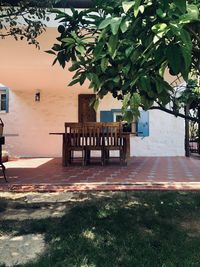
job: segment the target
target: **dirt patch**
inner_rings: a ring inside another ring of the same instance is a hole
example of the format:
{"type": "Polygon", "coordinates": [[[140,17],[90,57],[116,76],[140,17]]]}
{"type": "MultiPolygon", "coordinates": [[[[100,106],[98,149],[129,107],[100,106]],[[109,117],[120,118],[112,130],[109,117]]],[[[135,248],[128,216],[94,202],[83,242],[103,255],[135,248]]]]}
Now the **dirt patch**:
{"type": "Polygon", "coordinates": [[[17,264],[24,264],[31,260],[33,260],[37,258],[39,254],[43,254],[45,247],[44,236],[40,234],[35,235],[33,234],[28,234],[30,235],[15,236],[11,236],[5,235],[0,237],[0,263],[4,264],[9,267],[11,266],[15,266],[17,264]]]}

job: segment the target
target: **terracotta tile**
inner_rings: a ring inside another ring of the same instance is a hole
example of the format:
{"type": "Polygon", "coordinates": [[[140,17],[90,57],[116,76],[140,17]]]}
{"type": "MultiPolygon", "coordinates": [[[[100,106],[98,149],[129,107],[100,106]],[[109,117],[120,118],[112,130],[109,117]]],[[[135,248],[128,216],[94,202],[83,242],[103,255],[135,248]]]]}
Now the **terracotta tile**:
{"type": "Polygon", "coordinates": [[[183,157],[164,157],[160,158],[156,157],[138,157],[136,158],[131,158],[127,166],[121,166],[113,162],[106,166],[101,166],[96,164],[83,167],[77,164],[67,167],[61,167],[61,159],[46,159],[46,163],[43,158],[40,165],[40,159],[26,159],[14,161],[6,163],[8,180],[10,181],[7,185],[1,175],[0,177],[0,191],[10,191],[25,192],[35,191],[42,192],[53,191],[94,190],[139,190],[143,189],[160,190],[200,190],[200,161],[197,159],[190,159],[183,157]]]}

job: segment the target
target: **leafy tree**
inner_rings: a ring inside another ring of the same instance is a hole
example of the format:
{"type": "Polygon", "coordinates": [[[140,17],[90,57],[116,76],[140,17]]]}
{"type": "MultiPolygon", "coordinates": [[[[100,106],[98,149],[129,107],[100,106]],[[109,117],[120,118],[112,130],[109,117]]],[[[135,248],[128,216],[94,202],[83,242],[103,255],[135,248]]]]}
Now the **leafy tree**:
{"type": "MultiPolygon", "coordinates": [[[[160,0],[156,1],[142,0],[127,1],[119,0],[115,0],[101,1],[99,0],[94,2],[94,7],[80,12],[72,9],[72,15],[58,11],[57,19],[62,23],[58,28],[60,35],[57,39],[59,43],[55,44],[49,52],[56,55],[54,63],[58,60],[63,69],[66,62],[72,61],[72,65],[68,70],[76,72],[70,85],[78,83],[83,84],[87,78],[90,82],[90,86],[96,94],[97,98],[95,104],[97,107],[99,99],[101,99],[109,92],[116,98],[123,101],[123,109],[125,111],[125,119],[131,120],[133,116],[139,116],[139,106],[146,110],[153,108],[158,108],[175,115],[185,117],[178,109],[181,105],[174,93],[174,89],[165,79],[164,74],[167,68],[172,76],[182,76],[185,81],[188,81],[189,74],[200,75],[200,5],[199,0],[188,1],[184,0],[160,0]],[[173,101],[173,110],[168,110],[165,105],[173,101]],[[126,111],[129,107],[132,110],[126,111]]],[[[200,100],[200,92],[198,96],[200,100]]]]}
{"type": "Polygon", "coordinates": [[[37,0],[28,0],[12,1],[6,0],[4,1],[0,1],[0,37],[5,38],[9,36],[13,36],[16,40],[21,39],[26,39],[29,44],[33,44],[39,47],[39,44],[36,38],[44,31],[46,26],[45,24],[49,19],[48,14],[46,8],[50,8],[55,1],[49,0],[35,1],[37,0]]]}

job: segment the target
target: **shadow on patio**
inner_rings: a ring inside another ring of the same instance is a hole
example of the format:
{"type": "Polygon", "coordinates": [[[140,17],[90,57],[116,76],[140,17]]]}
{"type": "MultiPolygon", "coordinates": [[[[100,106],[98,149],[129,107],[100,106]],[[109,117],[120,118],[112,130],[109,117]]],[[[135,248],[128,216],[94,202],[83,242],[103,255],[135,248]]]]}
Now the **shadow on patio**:
{"type": "Polygon", "coordinates": [[[172,190],[193,189],[200,189],[200,167],[199,160],[194,158],[176,157],[136,157],[130,159],[128,166],[120,166],[118,162],[113,162],[108,165],[103,167],[97,164],[92,164],[89,166],[83,167],[79,165],[73,165],[69,167],[62,167],[60,158],[39,158],[21,159],[14,161],[6,162],[7,174],[9,182],[7,185],[2,177],[0,180],[0,191],[9,191],[24,192],[35,191],[40,192],[51,191],[67,191],[102,190],[128,190],[151,189],[168,189],[172,190]]]}

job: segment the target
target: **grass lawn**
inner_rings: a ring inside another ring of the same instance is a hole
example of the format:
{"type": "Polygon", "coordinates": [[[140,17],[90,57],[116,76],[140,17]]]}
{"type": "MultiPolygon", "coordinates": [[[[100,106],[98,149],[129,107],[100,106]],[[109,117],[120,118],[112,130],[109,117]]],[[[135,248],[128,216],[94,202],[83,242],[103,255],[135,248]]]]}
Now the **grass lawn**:
{"type": "MultiPolygon", "coordinates": [[[[81,201],[67,202],[65,214],[59,218],[30,219],[21,221],[6,219],[0,224],[0,235],[10,234],[14,235],[35,234],[45,234],[45,238],[46,248],[44,253],[34,261],[20,266],[33,267],[65,267],[138,267],[142,266],[147,267],[173,267],[178,266],[183,267],[196,266],[200,266],[200,192],[161,192],[140,191],[136,192],[127,192],[115,194],[107,193],[102,196],[89,194],[87,199],[83,193],[81,201]]],[[[23,201],[17,204],[17,201],[0,199],[0,216],[8,209],[12,206],[15,210],[26,209],[34,210],[51,207],[49,203],[34,203],[28,204],[23,201]]]]}

